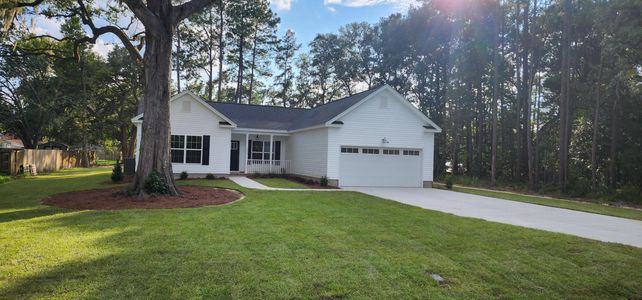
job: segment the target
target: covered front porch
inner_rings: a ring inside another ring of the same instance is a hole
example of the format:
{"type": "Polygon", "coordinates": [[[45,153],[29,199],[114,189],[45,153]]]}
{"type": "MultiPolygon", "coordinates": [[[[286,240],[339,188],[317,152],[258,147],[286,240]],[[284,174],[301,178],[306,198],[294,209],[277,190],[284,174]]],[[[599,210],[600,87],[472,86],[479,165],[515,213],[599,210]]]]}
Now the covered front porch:
{"type": "Polygon", "coordinates": [[[287,142],[290,135],[286,133],[259,131],[233,131],[231,139],[230,162],[230,173],[258,174],[266,174],[270,173],[279,174],[287,174],[291,172],[290,160],[287,159],[287,142]]]}

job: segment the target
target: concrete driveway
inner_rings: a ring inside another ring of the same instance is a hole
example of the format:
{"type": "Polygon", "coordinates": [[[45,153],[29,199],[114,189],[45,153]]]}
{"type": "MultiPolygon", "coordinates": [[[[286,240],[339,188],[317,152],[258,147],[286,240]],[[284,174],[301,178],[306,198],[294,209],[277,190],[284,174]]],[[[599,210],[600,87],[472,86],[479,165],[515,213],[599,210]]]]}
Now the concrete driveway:
{"type": "Polygon", "coordinates": [[[449,213],[460,216],[477,218],[495,222],[569,234],[601,241],[619,243],[642,248],[642,221],[633,220],[538,205],[436,189],[351,187],[347,189],[424,208],[449,213]]]}

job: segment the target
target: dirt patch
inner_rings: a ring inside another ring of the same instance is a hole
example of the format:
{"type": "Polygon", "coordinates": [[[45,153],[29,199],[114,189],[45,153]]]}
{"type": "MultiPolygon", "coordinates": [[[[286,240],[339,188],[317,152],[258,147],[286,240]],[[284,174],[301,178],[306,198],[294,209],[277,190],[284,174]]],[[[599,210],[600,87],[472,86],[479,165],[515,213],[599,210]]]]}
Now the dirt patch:
{"type": "Polygon", "coordinates": [[[184,193],[177,196],[170,196],[166,195],[152,196],[145,200],[139,200],[137,196],[131,196],[124,193],[118,189],[99,189],[78,191],[62,193],[50,196],[42,200],[42,204],[63,208],[83,210],[107,210],[130,209],[174,208],[188,208],[226,204],[241,199],[243,196],[240,192],[226,189],[222,189],[198,186],[182,186],[178,188],[184,193]]]}

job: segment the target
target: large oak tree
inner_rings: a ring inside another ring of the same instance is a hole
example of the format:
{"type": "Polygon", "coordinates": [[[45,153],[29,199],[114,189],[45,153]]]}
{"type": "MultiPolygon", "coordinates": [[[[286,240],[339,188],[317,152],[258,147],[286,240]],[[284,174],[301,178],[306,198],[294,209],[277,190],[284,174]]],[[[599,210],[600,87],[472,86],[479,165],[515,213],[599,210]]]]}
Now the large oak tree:
{"type": "Polygon", "coordinates": [[[137,170],[132,189],[140,195],[144,196],[143,183],[148,174],[154,171],[160,173],[168,187],[169,194],[179,194],[175,184],[169,154],[170,125],[169,120],[169,107],[171,76],[171,63],[172,43],[177,24],[196,12],[215,2],[217,0],[193,0],[180,4],[173,4],[171,0],[123,0],[117,3],[109,4],[107,8],[92,7],[90,2],[84,0],[68,1],[54,1],[36,0],[32,2],[9,0],[3,0],[0,4],[0,11],[6,20],[13,21],[23,8],[40,7],[34,12],[42,15],[68,18],[79,17],[89,32],[87,36],[77,39],[74,44],[95,43],[101,35],[113,34],[120,40],[131,55],[143,61],[145,90],[142,102],[144,117],[137,170]],[[100,12],[107,13],[121,12],[130,14],[144,26],[144,32],[129,35],[127,29],[115,24],[100,25],[93,20],[100,12]],[[137,42],[136,37],[145,36],[137,42]]]}

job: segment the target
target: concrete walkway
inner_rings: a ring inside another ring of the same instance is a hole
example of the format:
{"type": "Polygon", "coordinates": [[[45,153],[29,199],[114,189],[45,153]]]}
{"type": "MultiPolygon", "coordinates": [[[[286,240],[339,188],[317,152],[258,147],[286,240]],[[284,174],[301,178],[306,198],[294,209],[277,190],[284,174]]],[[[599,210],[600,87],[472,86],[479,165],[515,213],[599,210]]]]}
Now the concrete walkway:
{"type": "Polygon", "coordinates": [[[568,234],[601,241],[619,243],[642,248],[642,221],[633,220],[551,207],[462,193],[435,189],[405,188],[390,188],[356,187],[347,189],[423,208],[445,212],[460,216],[477,218],[502,223],[568,234]]]}
{"type": "Polygon", "coordinates": [[[289,191],[321,191],[325,192],[336,191],[342,191],[339,189],[308,189],[286,188],[275,188],[266,186],[256,181],[251,179],[244,176],[230,176],[229,179],[239,185],[246,188],[255,189],[266,190],[289,191]]]}

